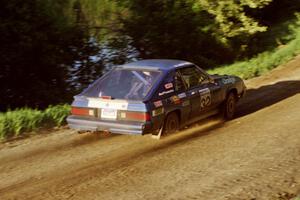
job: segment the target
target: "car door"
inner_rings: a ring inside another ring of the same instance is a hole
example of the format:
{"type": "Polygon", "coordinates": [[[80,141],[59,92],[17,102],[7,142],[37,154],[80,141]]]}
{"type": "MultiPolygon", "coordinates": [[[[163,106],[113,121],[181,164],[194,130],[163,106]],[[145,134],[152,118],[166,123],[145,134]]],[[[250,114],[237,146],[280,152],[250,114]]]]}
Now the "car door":
{"type": "Polygon", "coordinates": [[[198,116],[202,113],[214,108],[217,105],[218,101],[216,101],[220,92],[220,87],[211,82],[208,74],[207,74],[195,65],[190,65],[179,69],[179,71],[186,85],[187,89],[187,95],[190,100],[191,106],[190,118],[194,118],[198,116]]]}
{"type": "Polygon", "coordinates": [[[153,119],[154,129],[158,128],[161,123],[166,115],[167,114],[176,110],[180,111],[180,122],[183,124],[188,120],[191,109],[191,104],[187,96],[186,91],[186,87],[179,73],[174,70],[169,72],[164,78],[164,79],[158,87],[157,91],[155,92],[153,96],[150,100],[151,103],[150,110],[153,110],[153,119]],[[161,111],[158,115],[156,111],[161,111]]]}
{"type": "Polygon", "coordinates": [[[174,87],[176,94],[175,98],[176,97],[180,103],[181,119],[181,123],[183,124],[189,121],[190,116],[192,109],[192,107],[191,100],[187,92],[187,87],[183,80],[181,75],[179,71],[177,70],[174,75],[174,87]]]}
{"type": "Polygon", "coordinates": [[[190,66],[191,65],[178,69],[178,71],[180,74],[186,86],[186,94],[188,99],[189,99],[191,111],[190,112],[190,118],[194,118],[198,115],[201,108],[200,105],[200,95],[199,91],[200,87],[199,80],[200,79],[198,71],[195,66],[190,66]]]}
{"type": "Polygon", "coordinates": [[[220,91],[220,87],[215,85],[216,84],[211,83],[204,81],[206,82],[201,83],[199,87],[200,108],[200,113],[213,109],[216,107],[217,107],[219,101],[217,100],[219,99],[218,96],[220,91]]]}
{"type": "Polygon", "coordinates": [[[199,89],[200,101],[200,110],[205,112],[206,110],[210,110],[216,108],[221,102],[221,87],[217,82],[213,81],[213,79],[209,77],[210,75],[205,72],[200,68],[196,67],[197,68],[201,78],[199,89]]]}

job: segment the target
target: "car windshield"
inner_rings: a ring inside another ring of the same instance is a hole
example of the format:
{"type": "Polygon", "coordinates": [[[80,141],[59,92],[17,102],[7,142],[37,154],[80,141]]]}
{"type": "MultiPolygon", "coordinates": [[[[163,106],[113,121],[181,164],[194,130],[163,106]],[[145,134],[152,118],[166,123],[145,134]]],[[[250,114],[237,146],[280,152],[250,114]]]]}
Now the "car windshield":
{"type": "Polygon", "coordinates": [[[138,100],[142,100],[146,97],[153,85],[158,79],[161,73],[160,71],[139,70],[131,69],[115,69],[103,77],[98,80],[90,87],[84,91],[81,95],[89,97],[109,97],[113,99],[121,99],[138,100]]]}

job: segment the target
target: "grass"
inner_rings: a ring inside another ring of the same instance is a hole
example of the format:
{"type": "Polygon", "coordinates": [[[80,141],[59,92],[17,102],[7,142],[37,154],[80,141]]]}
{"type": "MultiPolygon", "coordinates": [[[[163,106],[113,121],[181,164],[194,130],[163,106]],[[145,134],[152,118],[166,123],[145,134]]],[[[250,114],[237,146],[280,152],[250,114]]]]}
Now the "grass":
{"type": "Polygon", "coordinates": [[[237,62],[230,65],[218,67],[207,71],[211,74],[226,74],[235,75],[239,76],[244,79],[247,79],[259,76],[282,64],[286,63],[300,53],[300,15],[298,15],[298,20],[295,24],[291,25],[292,35],[289,37],[293,37],[294,39],[284,45],[281,45],[275,49],[271,51],[264,52],[249,60],[237,62]]]}
{"type": "Polygon", "coordinates": [[[69,115],[70,111],[70,105],[58,105],[56,106],[50,106],[45,110],[43,111],[35,109],[25,108],[19,109],[12,111],[8,111],[5,113],[0,113],[0,139],[4,139],[9,137],[18,136],[23,133],[33,131],[39,129],[37,128],[45,127],[60,126],[65,123],[65,118],[69,115]]]}

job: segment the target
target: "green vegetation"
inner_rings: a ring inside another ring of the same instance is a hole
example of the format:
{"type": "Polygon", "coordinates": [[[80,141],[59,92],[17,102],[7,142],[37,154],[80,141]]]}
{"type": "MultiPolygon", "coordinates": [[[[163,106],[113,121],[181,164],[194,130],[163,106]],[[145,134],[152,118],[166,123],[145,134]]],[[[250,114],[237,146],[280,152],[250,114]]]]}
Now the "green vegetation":
{"type": "Polygon", "coordinates": [[[8,111],[5,113],[0,113],[0,139],[3,139],[14,136],[17,136],[25,132],[30,132],[42,127],[47,127],[60,126],[64,123],[66,118],[70,112],[70,105],[58,105],[56,106],[49,106],[46,110],[42,111],[35,109],[25,108],[19,109],[12,111],[8,111]]]}
{"type": "Polygon", "coordinates": [[[209,70],[207,71],[211,74],[227,74],[236,75],[241,77],[247,79],[261,75],[282,64],[286,63],[300,53],[300,19],[298,14],[298,21],[293,24],[290,24],[290,28],[292,32],[292,34],[285,35],[286,38],[295,38],[284,45],[281,45],[274,50],[264,52],[249,60],[234,63],[234,64],[224,66],[209,70]]]}
{"type": "Polygon", "coordinates": [[[205,11],[214,17],[215,25],[214,30],[217,32],[214,34],[219,34],[220,39],[224,41],[228,38],[234,37],[243,34],[248,34],[252,35],[258,32],[265,32],[268,27],[259,25],[259,22],[254,19],[246,14],[245,10],[246,8],[255,9],[259,9],[263,8],[272,2],[272,0],[240,0],[242,1],[228,0],[224,1],[224,0],[214,2],[210,0],[195,0],[193,8],[197,11],[205,11]]]}

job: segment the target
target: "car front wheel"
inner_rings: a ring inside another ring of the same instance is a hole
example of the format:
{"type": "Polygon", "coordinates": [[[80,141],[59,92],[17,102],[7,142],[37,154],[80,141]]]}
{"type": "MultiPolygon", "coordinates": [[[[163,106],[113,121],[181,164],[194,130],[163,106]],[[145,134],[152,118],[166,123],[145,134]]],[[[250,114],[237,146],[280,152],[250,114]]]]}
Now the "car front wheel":
{"type": "Polygon", "coordinates": [[[226,120],[230,120],[233,119],[235,112],[236,108],[236,104],[237,100],[236,96],[232,91],[227,97],[223,105],[222,111],[223,113],[223,115],[226,120]]]}

